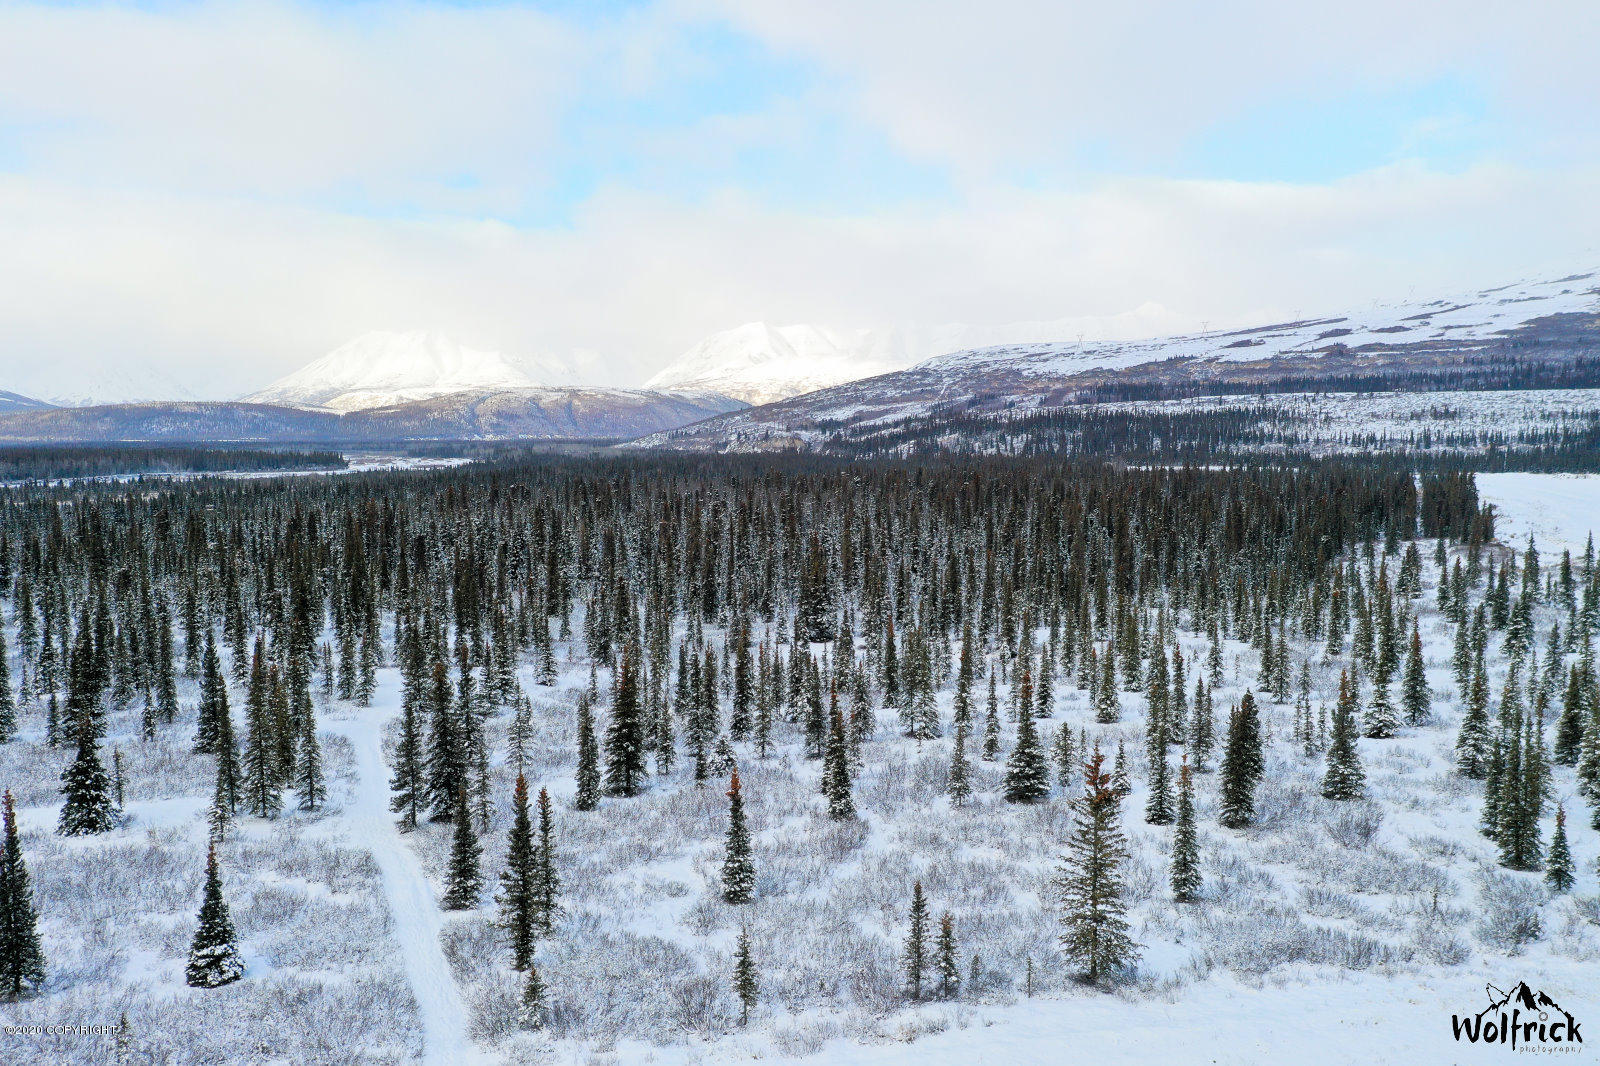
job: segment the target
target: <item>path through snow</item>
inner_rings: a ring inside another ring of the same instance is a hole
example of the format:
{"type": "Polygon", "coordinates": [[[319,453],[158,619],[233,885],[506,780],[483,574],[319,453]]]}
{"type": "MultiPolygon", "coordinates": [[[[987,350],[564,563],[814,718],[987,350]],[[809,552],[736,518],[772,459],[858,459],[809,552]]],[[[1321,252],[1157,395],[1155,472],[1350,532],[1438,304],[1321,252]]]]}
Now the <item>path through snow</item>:
{"type": "Polygon", "coordinates": [[[400,834],[388,806],[388,769],[382,754],[382,722],[370,709],[356,717],[325,722],[326,729],[349,738],[354,750],[357,783],[354,796],[343,817],[355,846],[368,848],[380,871],[402,958],[418,1007],[425,1039],[423,1063],[453,1064],[495,1061],[467,1038],[468,1013],[439,942],[444,918],[422,865],[400,834]]]}

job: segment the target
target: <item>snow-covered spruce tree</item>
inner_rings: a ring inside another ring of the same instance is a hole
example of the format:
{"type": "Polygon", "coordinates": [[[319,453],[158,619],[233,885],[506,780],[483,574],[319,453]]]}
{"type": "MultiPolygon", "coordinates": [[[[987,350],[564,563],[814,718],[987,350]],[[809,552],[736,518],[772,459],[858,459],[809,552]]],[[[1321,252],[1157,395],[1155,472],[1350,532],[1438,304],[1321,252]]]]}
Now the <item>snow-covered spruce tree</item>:
{"type": "Polygon", "coordinates": [[[548,936],[552,934],[559,909],[560,878],[556,869],[553,832],[553,805],[547,789],[542,787],[537,800],[537,807],[539,814],[538,841],[534,864],[533,888],[536,905],[536,921],[541,935],[548,936]]]}
{"type": "Polygon", "coordinates": [[[1321,795],[1330,800],[1351,800],[1360,798],[1364,793],[1364,774],[1357,745],[1356,701],[1350,686],[1347,671],[1341,671],[1339,697],[1334,710],[1330,741],[1326,758],[1326,766],[1321,795]]]}
{"type": "Polygon", "coordinates": [[[1424,725],[1430,719],[1431,695],[1426,677],[1419,626],[1414,619],[1412,631],[1402,675],[1402,706],[1407,724],[1414,726],[1424,725]]]}
{"type": "Polygon", "coordinates": [[[608,795],[627,797],[636,796],[641,789],[645,770],[645,736],[637,681],[636,650],[630,646],[624,648],[618,667],[612,713],[606,736],[605,788],[608,795]]]}
{"type": "Polygon", "coordinates": [[[1466,696],[1466,712],[1461,721],[1455,745],[1456,766],[1459,773],[1468,778],[1483,779],[1489,772],[1490,751],[1493,743],[1490,727],[1488,685],[1483,663],[1480,658],[1472,674],[1472,680],[1466,696]]]}
{"type": "Polygon", "coordinates": [[[1564,806],[1558,806],[1555,827],[1549,850],[1545,880],[1551,891],[1560,895],[1570,891],[1574,883],[1573,861],[1571,855],[1565,827],[1566,820],[1564,806]]]}
{"type": "Polygon", "coordinates": [[[601,786],[601,776],[599,762],[599,747],[594,727],[592,710],[588,696],[584,694],[579,696],[578,705],[577,768],[574,807],[581,811],[596,810],[599,805],[601,786]]]}
{"type": "Polygon", "coordinates": [[[750,839],[745,817],[740,780],[736,769],[732,772],[729,789],[726,794],[729,801],[729,818],[725,841],[725,856],[722,872],[722,897],[725,903],[737,905],[749,903],[753,898],[755,875],[750,839]]]}
{"type": "Polygon", "coordinates": [[[753,950],[748,927],[741,929],[736,949],[732,978],[732,989],[741,1006],[740,1026],[748,1025],[750,1010],[756,1005],[759,995],[759,979],[753,956],[753,950]]]}
{"type": "Polygon", "coordinates": [[[276,753],[277,737],[274,720],[269,708],[264,643],[259,637],[254,650],[246,706],[246,743],[243,763],[244,779],[243,788],[245,807],[254,817],[275,818],[281,808],[279,766],[276,753]]]}
{"type": "Polygon", "coordinates": [[[1074,744],[1072,730],[1070,724],[1064,723],[1058,727],[1051,748],[1051,757],[1056,769],[1057,785],[1064,789],[1071,787],[1077,767],[1078,753],[1074,744]]]}
{"type": "Polygon", "coordinates": [[[391,792],[390,810],[401,816],[399,826],[406,833],[415,829],[424,806],[426,786],[418,708],[424,698],[419,694],[412,696],[412,683],[408,680],[401,707],[399,735],[393,760],[394,768],[389,785],[391,792]]]}
{"type": "Polygon", "coordinates": [[[441,903],[446,910],[462,910],[476,908],[482,887],[482,879],[480,870],[481,848],[472,826],[467,795],[463,792],[459,795],[456,807],[452,845],[447,868],[447,887],[441,903]]]}
{"type": "Polygon", "coordinates": [[[953,917],[946,911],[941,917],[939,935],[937,945],[937,963],[939,996],[943,999],[953,999],[959,992],[961,981],[961,973],[953,917]]]}
{"type": "Polygon", "coordinates": [[[993,668],[988,672],[988,692],[986,702],[984,738],[981,755],[984,761],[997,761],[1000,751],[1000,729],[996,680],[993,668]]]}
{"type": "Polygon", "coordinates": [[[1103,768],[1103,757],[1097,748],[1084,767],[1085,792],[1073,805],[1073,827],[1055,884],[1061,909],[1060,947],[1080,978],[1089,983],[1105,982],[1130,967],[1137,959],[1138,947],[1129,934],[1121,869],[1128,856],[1120,823],[1119,801],[1103,768]]]}
{"type": "Polygon", "coordinates": [[[959,807],[964,806],[972,795],[971,772],[966,750],[969,727],[968,722],[957,720],[948,778],[948,792],[952,805],[959,807]]]}
{"type": "Polygon", "coordinates": [[[217,751],[219,720],[229,714],[226,682],[222,675],[213,633],[208,627],[206,632],[205,649],[202,659],[200,694],[197,712],[197,729],[194,749],[196,753],[209,754],[217,751]]]}
{"type": "Polygon", "coordinates": [[[235,933],[222,892],[215,849],[213,844],[208,850],[206,880],[197,929],[192,941],[186,971],[186,984],[199,988],[213,988],[228,984],[244,976],[245,966],[234,941],[235,933]]]}
{"type": "Polygon", "coordinates": [[[0,626],[0,744],[10,741],[14,735],[17,727],[17,705],[11,684],[9,664],[9,654],[3,628],[0,626]]]}
{"type": "Polygon", "coordinates": [[[1032,707],[1025,703],[1019,709],[1016,742],[1007,762],[1003,793],[1006,800],[1012,803],[1036,803],[1048,796],[1050,785],[1048,762],[1034,725],[1032,707]]]}
{"type": "Polygon", "coordinates": [[[1199,853],[1194,809],[1192,773],[1186,755],[1179,769],[1177,816],[1174,833],[1170,874],[1170,882],[1174,898],[1177,902],[1186,903],[1197,901],[1202,882],[1199,866],[1199,853]]]}
{"type": "Polygon", "coordinates": [[[431,652],[429,696],[429,728],[426,773],[427,798],[431,821],[445,821],[454,817],[457,798],[468,787],[466,723],[459,720],[458,707],[449,677],[448,666],[436,646],[431,652]]]}
{"type": "Polygon", "coordinates": [[[1562,707],[1555,726],[1555,735],[1552,755],[1555,762],[1562,765],[1577,766],[1582,751],[1587,693],[1592,687],[1592,681],[1587,678],[1586,663],[1574,663],[1567,673],[1566,683],[1563,690],[1562,707]]]}
{"type": "Polygon", "coordinates": [[[536,858],[526,779],[518,773],[513,795],[513,815],[496,901],[498,905],[498,923],[506,936],[514,970],[525,971],[532,967],[536,944],[538,903],[534,883],[536,858]]]}
{"type": "Polygon", "coordinates": [[[1400,724],[1400,716],[1391,699],[1387,671],[1381,668],[1373,676],[1373,692],[1364,716],[1364,733],[1368,738],[1379,739],[1391,738],[1396,735],[1400,724]]]}
{"type": "Polygon", "coordinates": [[[926,962],[928,911],[921,880],[914,882],[909,919],[909,928],[905,943],[904,958],[906,979],[905,988],[907,997],[913,1001],[920,1001],[923,996],[923,986],[926,962]]]}
{"type": "Polygon", "coordinates": [[[1247,691],[1240,705],[1230,713],[1228,734],[1221,769],[1221,795],[1219,823],[1227,828],[1242,829],[1254,822],[1254,791],[1263,769],[1253,696],[1247,691]]]}
{"type": "Polygon", "coordinates": [[[1124,742],[1119,740],[1115,759],[1111,775],[1111,788],[1119,802],[1129,796],[1132,791],[1132,779],[1128,768],[1124,742]]]}
{"type": "Polygon", "coordinates": [[[61,774],[62,785],[60,792],[66,798],[58,820],[58,833],[65,836],[91,835],[109,831],[116,825],[110,781],[99,759],[97,738],[89,715],[83,715],[79,723],[77,756],[61,774]]]}
{"type": "Polygon", "coordinates": [[[326,786],[322,764],[321,751],[314,716],[302,731],[299,757],[296,762],[296,794],[301,810],[314,811],[326,802],[326,786]]]}
{"type": "Polygon", "coordinates": [[[1191,749],[1194,756],[1194,770],[1198,773],[1210,773],[1209,761],[1214,741],[1214,718],[1211,691],[1203,678],[1197,678],[1193,708],[1191,730],[1192,736],[1191,749]]]}
{"type": "Polygon", "coordinates": [[[1165,743],[1158,738],[1148,754],[1150,767],[1149,790],[1144,820],[1149,824],[1164,825],[1173,822],[1173,813],[1169,767],[1166,760],[1165,743]]]}
{"type": "Polygon", "coordinates": [[[46,976],[45,962],[37,931],[37,920],[28,870],[22,853],[11,791],[4,792],[4,834],[0,844],[0,996],[13,1001],[40,987],[46,976]]]}
{"type": "Polygon", "coordinates": [[[837,821],[850,820],[856,818],[856,810],[853,803],[848,748],[840,713],[835,705],[827,742],[821,786],[830,819],[837,821]]]}

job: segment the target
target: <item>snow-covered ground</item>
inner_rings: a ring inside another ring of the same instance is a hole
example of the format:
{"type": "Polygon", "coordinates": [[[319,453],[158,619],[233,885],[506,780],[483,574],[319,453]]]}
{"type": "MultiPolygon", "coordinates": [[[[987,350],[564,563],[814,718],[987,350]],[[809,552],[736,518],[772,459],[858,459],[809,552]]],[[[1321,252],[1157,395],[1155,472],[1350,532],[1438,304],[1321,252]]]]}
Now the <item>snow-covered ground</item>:
{"type": "Polygon", "coordinates": [[[1568,549],[1575,560],[1581,559],[1591,534],[1600,534],[1600,474],[1573,474],[1490,473],[1476,475],[1481,497],[1497,507],[1497,537],[1508,544],[1523,545],[1531,534],[1540,553],[1558,553],[1568,549]]]}

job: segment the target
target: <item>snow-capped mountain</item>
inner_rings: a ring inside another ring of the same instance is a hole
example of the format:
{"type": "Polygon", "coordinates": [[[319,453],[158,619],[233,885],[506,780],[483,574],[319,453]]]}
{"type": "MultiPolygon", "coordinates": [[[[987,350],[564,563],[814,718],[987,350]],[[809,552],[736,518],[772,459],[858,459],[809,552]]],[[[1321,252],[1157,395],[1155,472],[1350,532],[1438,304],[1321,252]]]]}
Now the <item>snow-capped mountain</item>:
{"type": "Polygon", "coordinates": [[[44,402],[6,390],[0,390],[0,414],[33,409],[44,409],[52,406],[44,402]]]}
{"type": "Polygon", "coordinates": [[[1065,338],[1110,341],[1168,333],[1189,323],[1159,305],[1148,303],[1133,311],[1117,315],[991,325],[898,326],[880,329],[838,330],[811,324],[776,326],[758,321],[712,335],[690,349],[647,381],[644,387],[715,391],[753,404],[765,404],[900,370],[928,359],[964,349],[1065,338]]]}
{"type": "Polygon", "coordinates": [[[1127,395],[1179,397],[1256,390],[1308,389],[1362,381],[1368,389],[1406,375],[1427,377],[1431,389],[1505,389],[1491,368],[1513,356],[1526,370],[1538,364],[1561,365],[1600,354],[1600,272],[1575,274],[1484,289],[1451,299],[1375,305],[1356,311],[1273,324],[1139,340],[1090,340],[1063,333],[1048,341],[1020,341],[949,351],[872,380],[857,380],[746,411],[733,412],[681,430],[638,441],[638,445],[710,450],[812,448],[842,425],[882,429],[957,408],[973,415],[1063,405],[1127,395]]]}
{"type": "Polygon", "coordinates": [[[647,389],[686,389],[716,392],[754,404],[766,403],[901,369],[916,360],[898,346],[896,335],[864,330],[845,333],[811,325],[772,326],[759,321],[715,334],[696,345],[644,383],[647,389]]]}
{"type": "Polygon", "coordinates": [[[387,406],[456,393],[537,387],[559,383],[570,375],[569,368],[554,358],[535,361],[515,359],[496,352],[467,348],[442,335],[428,331],[391,332],[377,331],[362,335],[244,399],[250,402],[347,412],[387,406]]]}

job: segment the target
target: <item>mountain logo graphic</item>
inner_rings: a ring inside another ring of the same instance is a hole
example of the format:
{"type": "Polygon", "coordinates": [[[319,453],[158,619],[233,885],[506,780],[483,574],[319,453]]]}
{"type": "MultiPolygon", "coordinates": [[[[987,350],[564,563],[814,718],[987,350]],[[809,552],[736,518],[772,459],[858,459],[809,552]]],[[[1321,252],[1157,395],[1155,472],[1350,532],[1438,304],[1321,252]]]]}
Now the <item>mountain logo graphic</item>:
{"type": "Polygon", "coordinates": [[[1452,1015],[1452,1032],[1457,1042],[1505,1044],[1512,1048],[1536,1044],[1553,1045],[1582,1045],[1582,1037],[1578,1021],[1542,991],[1536,991],[1523,981],[1518,981],[1508,992],[1486,984],[1488,1005],[1473,1015],[1452,1015]]]}

